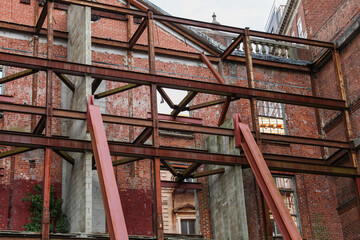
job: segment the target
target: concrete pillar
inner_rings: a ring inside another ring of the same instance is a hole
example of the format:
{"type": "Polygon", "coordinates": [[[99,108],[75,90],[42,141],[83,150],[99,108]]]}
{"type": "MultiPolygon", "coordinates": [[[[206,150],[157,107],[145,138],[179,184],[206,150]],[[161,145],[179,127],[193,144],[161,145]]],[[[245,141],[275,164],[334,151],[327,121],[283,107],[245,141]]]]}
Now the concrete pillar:
{"type": "MultiPolygon", "coordinates": [[[[64,209],[70,224],[70,232],[82,232],[86,233],[99,232],[105,232],[105,217],[97,173],[92,170],[92,152],[76,153],[71,154],[75,161],[74,167],[64,161],[63,168],[63,187],[64,209]]],[[[68,10],[68,44],[67,61],[85,64],[91,64],[91,9],[79,6],[71,5],[68,10]]],[[[73,110],[86,111],[87,107],[87,98],[91,93],[91,86],[93,79],[89,76],[82,77],[72,76],[68,77],[75,85],[75,90],[73,94],[65,85],[62,85],[62,107],[73,110]]],[[[62,122],[62,127],[63,133],[67,134],[70,138],[90,140],[90,135],[86,131],[86,121],[74,120],[71,120],[62,122]]]]}
{"type": "MultiPolygon", "coordinates": [[[[241,166],[236,166],[234,167],[225,167],[225,173],[216,175],[209,177],[210,210],[210,214],[214,239],[243,240],[249,240],[248,232],[246,212],[243,182],[241,166]]],[[[236,149],[234,139],[229,139],[229,137],[219,136],[209,136],[206,142],[207,149],[212,153],[218,153],[240,155],[239,149],[236,149]]],[[[230,119],[221,126],[227,128],[233,127],[232,119],[230,119]]],[[[208,170],[219,168],[220,166],[208,165],[208,170]]]]}

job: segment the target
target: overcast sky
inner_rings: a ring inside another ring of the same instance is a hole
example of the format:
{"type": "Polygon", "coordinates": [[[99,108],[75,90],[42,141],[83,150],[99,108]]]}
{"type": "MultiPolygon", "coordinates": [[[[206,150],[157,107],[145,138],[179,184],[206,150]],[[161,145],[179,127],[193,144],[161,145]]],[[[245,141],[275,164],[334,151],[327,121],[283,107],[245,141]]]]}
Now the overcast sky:
{"type": "MultiPolygon", "coordinates": [[[[274,0],[149,0],[172,15],[179,17],[181,17],[210,22],[212,21],[212,15],[214,11],[217,16],[217,20],[220,24],[239,27],[243,28],[250,27],[250,29],[264,31],[265,26],[274,0]]],[[[286,2],[286,0],[280,0],[280,2],[286,2]]]]}

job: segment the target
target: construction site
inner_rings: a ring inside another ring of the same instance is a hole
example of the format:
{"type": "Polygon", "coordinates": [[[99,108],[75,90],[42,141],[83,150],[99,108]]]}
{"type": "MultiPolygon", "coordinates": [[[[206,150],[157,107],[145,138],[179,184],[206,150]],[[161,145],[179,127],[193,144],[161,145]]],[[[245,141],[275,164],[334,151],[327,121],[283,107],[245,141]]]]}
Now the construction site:
{"type": "Polygon", "coordinates": [[[284,4],[274,4],[264,31],[222,25],[214,12],[212,21],[206,22],[173,16],[149,0],[3,0],[0,12],[0,239],[70,239],[247,240],[356,240],[360,239],[360,62],[360,0],[289,0],[284,4]]]}

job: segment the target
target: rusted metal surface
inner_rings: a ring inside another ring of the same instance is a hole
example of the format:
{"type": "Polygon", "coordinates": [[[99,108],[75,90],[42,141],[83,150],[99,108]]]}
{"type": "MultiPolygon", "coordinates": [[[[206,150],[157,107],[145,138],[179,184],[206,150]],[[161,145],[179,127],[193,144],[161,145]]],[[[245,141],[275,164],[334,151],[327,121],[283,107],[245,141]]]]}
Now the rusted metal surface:
{"type": "Polygon", "coordinates": [[[185,109],[188,103],[189,104],[198,93],[196,92],[190,91],[179,104],[171,113],[171,115],[176,117],[181,111],[185,110],[185,109]]]}
{"type": "Polygon", "coordinates": [[[7,103],[6,102],[10,103],[13,102],[14,98],[13,100],[13,96],[5,95],[0,95],[0,103],[3,102],[7,103]]]}
{"type": "Polygon", "coordinates": [[[201,59],[205,64],[211,72],[216,79],[220,84],[224,84],[225,86],[226,82],[225,81],[219,73],[214,67],[210,61],[206,56],[204,53],[200,53],[200,57],[201,59]]]}
{"type": "Polygon", "coordinates": [[[156,74],[155,55],[154,33],[154,26],[153,13],[150,11],[148,11],[147,31],[148,37],[148,51],[149,69],[149,74],[156,74]]]}
{"type": "Polygon", "coordinates": [[[54,152],[64,159],[65,160],[72,165],[76,164],[75,163],[75,159],[66,152],[64,151],[59,151],[55,150],[54,152]]]}
{"type": "MultiPolygon", "coordinates": [[[[237,165],[249,166],[245,157],[229,155],[209,153],[202,151],[177,148],[172,148],[162,147],[156,148],[149,146],[134,146],[127,143],[109,142],[110,151],[112,155],[128,156],[137,157],[142,159],[146,158],[151,159],[156,155],[162,159],[177,162],[181,161],[188,162],[195,162],[207,164],[226,165],[230,166],[237,165]]],[[[51,137],[37,136],[29,134],[5,131],[0,130],[0,145],[17,146],[36,148],[43,148],[48,147],[53,149],[74,152],[92,151],[90,141],[51,137]]],[[[341,176],[347,176],[347,177],[360,175],[357,173],[356,168],[351,167],[327,166],[322,164],[317,164],[314,162],[309,163],[305,162],[307,158],[301,158],[300,162],[290,160],[297,157],[289,156],[285,158],[281,155],[270,155],[271,159],[264,155],[268,165],[271,169],[295,172],[315,173],[328,175],[341,176]],[[284,161],[278,160],[284,158],[284,161]]]]}
{"type": "Polygon", "coordinates": [[[130,90],[131,89],[138,87],[140,85],[134,84],[128,84],[124,86],[123,86],[113,89],[106,91],[101,93],[95,94],[95,99],[99,99],[113,95],[119,93],[130,90]]]}
{"type": "Polygon", "coordinates": [[[105,209],[107,225],[111,239],[124,240],[128,240],[128,235],[123,212],[121,204],[119,192],[117,186],[108,144],[102,119],[100,109],[100,107],[94,105],[94,100],[93,96],[89,96],[88,105],[88,130],[91,136],[91,143],[94,155],[100,182],[101,190],[105,209]]]}
{"type": "Polygon", "coordinates": [[[202,188],[202,184],[200,183],[195,183],[179,182],[165,181],[161,181],[161,187],[168,188],[173,188],[190,189],[194,189],[201,190],[202,188]]]}
{"type": "Polygon", "coordinates": [[[133,144],[136,145],[144,144],[145,143],[147,139],[149,139],[152,134],[153,130],[152,128],[148,127],[144,129],[134,141],[133,144]]]}
{"type": "Polygon", "coordinates": [[[95,78],[132,83],[143,85],[149,85],[153,83],[163,87],[167,87],[175,89],[194,91],[219,95],[243,98],[248,98],[255,97],[259,100],[271,101],[275,102],[314,107],[337,110],[341,110],[345,108],[345,104],[343,100],[330,99],[317,97],[286,93],[257,89],[249,89],[249,88],[205,82],[170,77],[158,75],[146,74],[147,73],[132,72],[116,69],[66,62],[55,60],[50,61],[46,59],[36,58],[32,57],[6,53],[0,53],[0,64],[19,67],[25,67],[40,70],[45,70],[51,68],[58,72],[72,75],[83,76],[86,74],[95,78]]]}
{"type": "Polygon", "coordinates": [[[21,71],[17,73],[6,76],[2,78],[0,78],[0,84],[3,84],[20,78],[25,77],[29,75],[33,74],[37,72],[37,70],[27,69],[28,70],[21,71]]]}
{"type": "MultiPolygon", "coordinates": [[[[158,119],[161,121],[169,121],[185,123],[198,125],[202,125],[203,123],[202,119],[200,118],[189,117],[179,116],[174,116],[166,114],[158,114],[158,119]]],[[[151,113],[148,113],[148,118],[151,118],[151,113]]]]}
{"type": "Polygon", "coordinates": [[[56,73],[55,73],[60,80],[73,92],[75,91],[75,86],[64,74],[56,73]]]}
{"type": "Polygon", "coordinates": [[[129,50],[131,50],[134,46],[145,30],[148,24],[148,20],[149,19],[145,18],[143,20],[136,31],[133,35],[129,41],[129,50]]]}
{"type": "Polygon", "coordinates": [[[178,174],[174,167],[168,162],[164,160],[161,160],[162,165],[174,176],[176,177],[178,174]]]}
{"type": "Polygon", "coordinates": [[[16,155],[22,153],[27,152],[35,149],[32,148],[24,147],[17,147],[14,149],[3,152],[0,153],[0,159],[16,155]]]}
{"type": "Polygon", "coordinates": [[[48,9],[47,4],[48,6],[48,1],[46,1],[44,6],[43,7],[42,11],[37,21],[35,28],[35,35],[39,35],[41,29],[43,25],[46,18],[48,11],[48,9]]]}
{"type": "Polygon", "coordinates": [[[216,169],[203,172],[199,172],[192,175],[190,176],[193,178],[197,178],[204,177],[212,175],[224,173],[225,172],[225,168],[218,168],[220,169],[216,169]]]}
{"type": "Polygon", "coordinates": [[[220,58],[222,61],[226,60],[231,53],[237,48],[242,41],[243,39],[243,35],[239,35],[230,45],[221,55],[220,58]]]}
{"type": "Polygon", "coordinates": [[[92,93],[93,95],[101,83],[102,81],[102,79],[94,79],[94,81],[92,83],[92,93]]]}
{"type": "MultiPolygon", "coordinates": [[[[253,89],[255,88],[254,73],[252,57],[251,52],[252,54],[251,47],[249,28],[245,28],[245,35],[243,39],[244,47],[246,62],[246,69],[247,73],[248,85],[249,88],[253,89]]],[[[257,143],[261,148],[261,137],[259,121],[258,117],[259,113],[257,107],[257,102],[256,97],[251,97],[250,100],[251,114],[253,130],[255,131],[256,139],[257,143]]]]}
{"type": "Polygon", "coordinates": [[[234,126],[236,147],[242,147],[242,149],[245,153],[258,184],[281,232],[282,236],[285,240],[294,240],[296,239],[301,240],[302,238],[293,220],[277,187],[266,163],[258,146],[257,145],[249,128],[246,124],[241,123],[240,116],[241,115],[237,114],[234,117],[234,126]]]}
{"type": "Polygon", "coordinates": [[[192,164],[184,170],[181,174],[182,175],[176,178],[176,182],[181,182],[185,179],[190,177],[192,173],[198,169],[202,164],[200,163],[194,163],[192,164]]]}
{"type": "Polygon", "coordinates": [[[132,157],[127,157],[125,158],[121,158],[123,159],[113,161],[113,166],[116,166],[129,163],[141,160],[144,158],[132,157]]]}
{"type": "Polygon", "coordinates": [[[174,104],[170,98],[164,90],[163,88],[159,87],[157,88],[159,89],[157,89],[160,94],[162,97],[166,102],[169,106],[169,107],[173,109],[175,107],[174,104]]]}
{"type": "MultiPolygon", "coordinates": [[[[49,240],[50,222],[50,195],[51,173],[50,175],[51,167],[51,149],[47,147],[45,150],[44,159],[45,157],[44,164],[43,187],[43,207],[41,228],[42,240],[49,240]]],[[[53,99],[53,69],[46,69],[46,105],[45,132],[45,137],[52,137],[52,131],[53,99]]],[[[46,7],[47,9],[47,60],[51,61],[53,58],[53,17],[54,1],[47,1],[46,7]]],[[[37,131],[42,132],[42,129],[37,131]]]]}
{"type": "Polygon", "coordinates": [[[224,123],[228,109],[230,105],[231,99],[230,97],[227,97],[222,107],[221,113],[218,121],[218,126],[220,126],[224,123]]]}
{"type": "Polygon", "coordinates": [[[209,102],[203,103],[198,104],[189,106],[190,107],[185,108],[185,110],[191,111],[199,109],[208,107],[216,105],[221,104],[227,101],[227,98],[223,98],[215,100],[209,102]]]}

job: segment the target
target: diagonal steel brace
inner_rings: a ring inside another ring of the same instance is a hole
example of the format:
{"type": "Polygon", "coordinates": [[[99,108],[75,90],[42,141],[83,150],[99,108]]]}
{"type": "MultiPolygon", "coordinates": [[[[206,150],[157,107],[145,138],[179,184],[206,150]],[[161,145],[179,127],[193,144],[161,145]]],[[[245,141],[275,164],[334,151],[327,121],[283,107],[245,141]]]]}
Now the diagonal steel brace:
{"type": "Polygon", "coordinates": [[[241,146],[244,152],[260,188],[269,207],[280,230],[284,240],[300,240],[302,238],[293,220],[277,187],[268,167],[258,146],[248,126],[241,122],[240,115],[236,114],[234,118],[235,144],[237,148],[241,146]]]}
{"type": "Polygon", "coordinates": [[[99,177],[102,195],[104,203],[107,224],[110,237],[111,240],[128,240],[128,235],[124,216],[119,193],[114,172],[111,158],[100,109],[100,107],[94,105],[94,96],[90,95],[88,99],[87,108],[87,129],[90,133],[91,137],[91,142],[99,177]]]}

